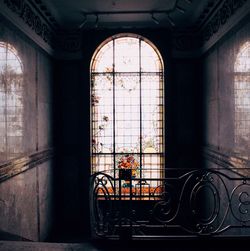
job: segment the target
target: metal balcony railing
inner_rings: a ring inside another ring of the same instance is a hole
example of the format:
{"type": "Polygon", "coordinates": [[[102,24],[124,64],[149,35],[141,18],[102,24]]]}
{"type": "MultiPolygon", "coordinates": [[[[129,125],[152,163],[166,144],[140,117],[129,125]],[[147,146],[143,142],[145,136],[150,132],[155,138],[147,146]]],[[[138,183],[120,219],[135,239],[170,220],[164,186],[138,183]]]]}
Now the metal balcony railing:
{"type": "Polygon", "coordinates": [[[250,236],[250,169],[201,169],[197,170],[183,169],[164,169],[165,178],[133,178],[128,172],[126,175],[119,173],[118,177],[113,177],[106,173],[100,172],[93,174],[91,178],[91,188],[90,192],[91,206],[91,215],[92,233],[93,237],[98,237],[112,239],[128,238],[132,239],[143,238],[170,238],[202,236],[222,236],[226,237],[237,236],[250,236]]]}

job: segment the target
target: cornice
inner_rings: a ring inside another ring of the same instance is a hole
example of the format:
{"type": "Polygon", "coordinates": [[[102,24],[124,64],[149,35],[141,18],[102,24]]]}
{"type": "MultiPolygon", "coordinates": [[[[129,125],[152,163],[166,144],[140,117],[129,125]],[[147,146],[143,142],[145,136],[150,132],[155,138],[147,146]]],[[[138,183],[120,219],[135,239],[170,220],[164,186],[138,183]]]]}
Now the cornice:
{"type": "Polygon", "coordinates": [[[41,0],[0,0],[0,14],[16,26],[40,47],[46,51],[50,55],[56,57],[65,54],[73,54],[76,58],[76,51],[80,51],[81,38],[81,34],[77,31],[65,31],[61,29],[55,19],[42,2],[41,0]]]}
{"type": "Polygon", "coordinates": [[[52,26],[48,20],[43,16],[45,15],[41,15],[41,11],[39,14],[39,7],[35,8],[32,6],[36,6],[32,1],[28,0],[4,0],[4,4],[14,13],[21,18],[23,22],[28,26],[39,36],[47,43],[51,45],[52,43],[52,34],[54,30],[53,30],[52,26]]]}
{"type": "Polygon", "coordinates": [[[248,0],[224,0],[223,4],[219,8],[215,10],[209,21],[203,26],[201,31],[202,37],[204,42],[208,41],[211,37],[219,31],[221,27],[225,25],[229,20],[248,0]]]}
{"type": "Polygon", "coordinates": [[[59,25],[56,20],[52,15],[50,11],[49,11],[44,3],[40,0],[28,0],[31,5],[37,10],[47,23],[49,26],[55,28],[53,29],[58,29],[59,27],[59,25]]]}
{"type": "Polygon", "coordinates": [[[198,32],[198,30],[200,30],[206,25],[210,18],[217,9],[221,6],[224,1],[225,0],[210,0],[207,5],[202,12],[195,23],[194,26],[198,32]]]}
{"type": "Polygon", "coordinates": [[[231,30],[239,24],[245,17],[249,17],[250,13],[250,0],[226,0],[219,10],[213,15],[205,27],[201,30],[202,38],[202,44],[201,53],[203,54],[219,41],[225,35],[231,30]]]}
{"type": "Polygon", "coordinates": [[[16,26],[25,34],[39,46],[52,56],[54,52],[53,45],[53,37],[54,31],[51,27],[38,10],[37,10],[31,5],[30,1],[24,0],[0,0],[0,5],[1,7],[0,12],[5,18],[16,26]]]}
{"type": "MultiPolygon", "coordinates": [[[[61,29],[57,22],[45,5],[42,0],[0,0],[1,7],[0,12],[3,16],[14,24],[33,40],[37,44],[51,55],[57,58],[66,58],[70,59],[82,57],[81,52],[82,32],[79,30],[70,31],[61,29]]],[[[250,13],[250,0],[211,0],[199,17],[193,27],[188,31],[175,31],[173,35],[173,41],[172,41],[174,50],[173,54],[179,57],[188,57],[193,55],[199,57],[214,45],[218,41],[243,18],[250,13]]]]}
{"type": "Polygon", "coordinates": [[[200,27],[195,30],[195,26],[194,28],[188,32],[177,31],[174,35],[173,45],[174,49],[174,55],[177,57],[188,57],[193,55],[199,57],[207,51],[214,45],[226,34],[242,20],[242,19],[250,14],[250,0],[225,0],[223,1],[215,1],[204,10],[206,14],[202,13],[202,15],[198,19],[196,25],[200,24],[200,27]]]}

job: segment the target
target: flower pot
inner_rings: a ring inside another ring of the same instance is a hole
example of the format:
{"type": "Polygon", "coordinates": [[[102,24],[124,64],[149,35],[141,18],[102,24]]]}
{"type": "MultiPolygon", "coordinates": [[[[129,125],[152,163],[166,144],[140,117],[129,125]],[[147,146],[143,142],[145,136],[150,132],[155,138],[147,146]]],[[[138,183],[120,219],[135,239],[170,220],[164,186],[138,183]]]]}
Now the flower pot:
{"type": "Polygon", "coordinates": [[[130,169],[120,169],[119,172],[119,178],[123,180],[130,181],[131,179],[132,174],[132,170],[130,169]]]}

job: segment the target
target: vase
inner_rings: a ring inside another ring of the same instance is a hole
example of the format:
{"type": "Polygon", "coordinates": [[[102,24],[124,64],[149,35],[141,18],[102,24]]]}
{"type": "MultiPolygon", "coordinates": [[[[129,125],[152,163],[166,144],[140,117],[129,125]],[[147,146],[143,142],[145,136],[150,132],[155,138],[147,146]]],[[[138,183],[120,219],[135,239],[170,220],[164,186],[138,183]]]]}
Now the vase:
{"type": "Polygon", "coordinates": [[[121,180],[125,180],[130,181],[131,179],[132,174],[132,170],[130,169],[120,169],[119,172],[119,177],[121,180]]]}

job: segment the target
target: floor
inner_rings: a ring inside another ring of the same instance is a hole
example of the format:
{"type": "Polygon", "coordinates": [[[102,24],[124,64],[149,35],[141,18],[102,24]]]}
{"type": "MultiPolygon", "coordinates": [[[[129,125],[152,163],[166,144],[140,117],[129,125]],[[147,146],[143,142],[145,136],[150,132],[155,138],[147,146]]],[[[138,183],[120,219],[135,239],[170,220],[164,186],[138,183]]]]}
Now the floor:
{"type": "Polygon", "coordinates": [[[4,241],[0,241],[0,251],[99,251],[99,249],[97,249],[93,246],[92,245],[87,243],[79,244],[56,243],[48,243],[28,242],[4,241]]]}
{"type": "Polygon", "coordinates": [[[117,241],[107,242],[95,242],[73,243],[47,243],[37,242],[15,241],[0,241],[0,251],[126,251],[130,250],[133,251],[199,251],[214,251],[235,250],[246,247],[246,250],[249,250],[246,245],[249,245],[250,238],[245,239],[236,240],[232,239],[211,241],[211,239],[195,240],[186,240],[154,241],[147,241],[121,242],[117,241]]]}

